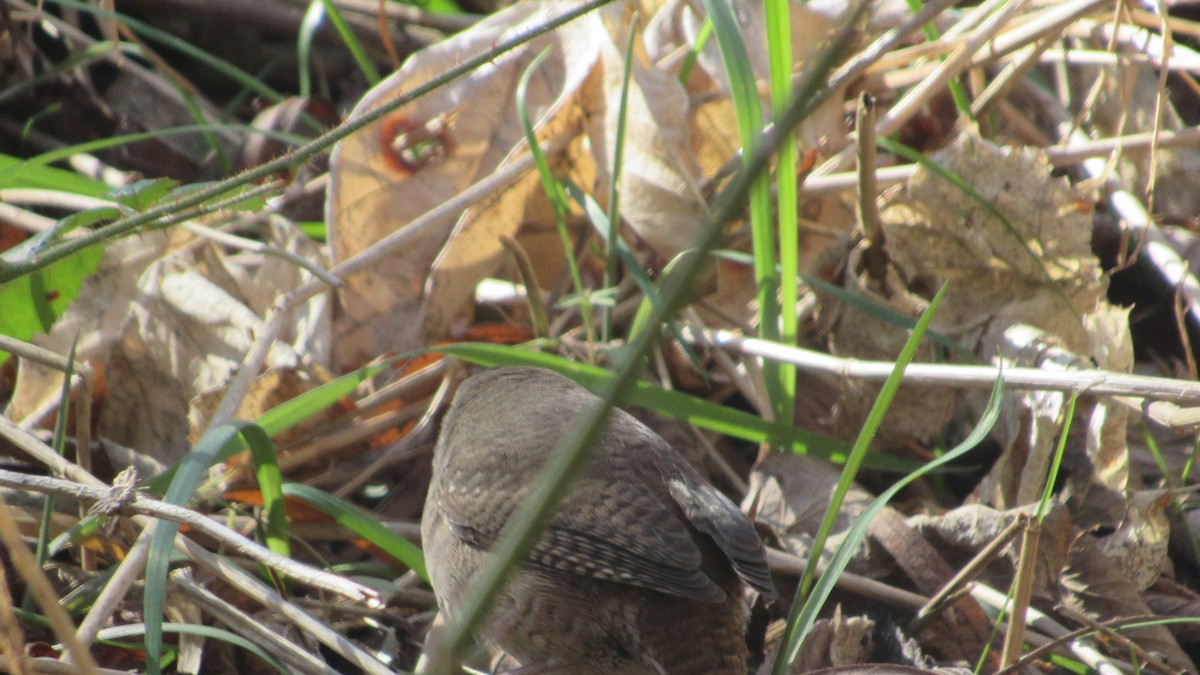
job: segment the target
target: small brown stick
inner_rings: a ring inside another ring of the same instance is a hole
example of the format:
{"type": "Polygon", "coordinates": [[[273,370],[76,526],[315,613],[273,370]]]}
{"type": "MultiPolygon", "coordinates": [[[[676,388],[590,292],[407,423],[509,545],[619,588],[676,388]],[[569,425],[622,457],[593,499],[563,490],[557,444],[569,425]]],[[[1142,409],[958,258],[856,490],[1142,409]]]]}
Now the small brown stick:
{"type": "Polygon", "coordinates": [[[1047,49],[1058,41],[1058,35],[1050,35],[1043,38],[1020,53],[999,73],[971,105],[971,115],[976,118],[986,113],[995,102],[1006,96],[1016,83],[1024,78],[1038,63],[1040,57],[1047,49]]]}
{"type": "MultiPolygon", "coordinates": [[[[1153,142],[1153,134],[1147,132],[1094,140],[1084,137],[1068,146],[1058,145],[1042,148],[1049,162],[1056,167],[1071,166],[1092,158],[1103,157],[1117,151],[1128,153],[1148,150],[1153,142]]],[[[857,186],[858,176],[856,172],[843,172],[820,176],[809,176],[804,183],[804,193],[809,196],[825,195],[853,189],[857,186]]],[[[1187,127],[1174,132],[1164,132],[1159,135],[1158,144],[1159,148],[1174,147],[1187,147],[1200,145],[1200,127],[1187,127]]],[[[911,178],[918,169],[918,165],[907,164],[898,166],[879,168],[876,172],[876,180],[880,186],[887,187],[905,182],[911,178]]]]}
{"type": "Polygon", "coordinates": [[[397,410],[387,411],[356,423],[352,426],[340,429],[288,450],[279,460],[280,469],[285,473],[302,466],[316,459],[326,456],[329,452],[393,429],[400,428],[421,417],[423,408],[417,407],[427,402],[423,399],[397,410]]]}
{"type": "Polygon", "coordinates": [[[1026,626],[1025,617],[1031,598],[1034,574],[1039,545],[1039,537],[1041,530],[1041,523],[1030,515],[1022,513],[1018,515],[1017,521],[1023,529],[1021,550],[1013,592],[1012,607],[1001,655],[1001,666],[1010,664],[1018,660],[1023,649],[1026,626]]]}
{"type": "Polygon", "coordinates": [[[117,611],[118,607],[145,567],[152,538],[153,528],[144,527],[140,535],[121,562],[80,624],[76,634],[81,643],[89,646],[94,643],[99,632],[111,616],[117,611]]]}
{"type": "Polygon", "coordinates": [[[856,113],[857,148],[858,168],[857,215],[867,246],[864,256],[867,272],[879,287],[880,292],[887,294],[886,273],[886,255],[884,251],[885,238],[877,204],[878,188],[875,178],[877,167],[877,152],[875,132],[876,114],[875,99],[865,91],[860,97],[856,113]]]}
{"type": "Polygon", "coordinates": [[[1020,525],[1020,520],[1014,520],[986,546],[981,550],[931,598],[927,604],[918,610],[916,620],[921,623],[936,613],[947,604],[949,599],[971,580],[975,578],[985,566],[991,563],[1004,545],[1008,543],[1017,532],[1020,525]]]}
{"type": "Polygon", "coordinates": [[[548,312],[541,294],[540,287],[534,267],[528,254],[516,239],[508,235],[501,235],[500,243],[512,256],[517,265],[526,293],[526,298],[535,335],[540,338],[545,338],[549,336],[548,312]]]}
{"type": "Polygon", "coordinates": [[[314,262],[283,248],[211,228],[196,222],[187,222],[183,225],[188,231],[198,236],[235,249],[266,255],[275,256],[303,269],[331,286],[336,288],[345,285],[340,279],[330,274],[314,262]]]}
{"type": "MultiPolygon", "coordinates": [[[[864,597],[879,600],[898,607],[916,609],[927,603],[928,599],[922,595],[886,584],[882,582],[845,571],[837,577],[836,586],[840,589],[852,592],[864,597]]],[[[774,548],[766,548],[768,562],[772,570],[796,576],[803,574],[807,562],[805,558],[774,548]]],[[[818,572],[824,573],[825,567],[824,563],[819,563],[818,572]]]]}
{"type": "Polygon", "coordinates": [[[451,390],[451,378],[445,378],[432,398],[418,422],[405,436],[382,453],[367,468],[348,480],[334,492],[335,496],[345,498],[353,493],[385,467],[412,456],[418,447],[419,440],[433,435],[434,420],[438,412],[446,406],[451,390]]]}
{"type": "MultiPolygon", "coordinates": [[[[1024,6],[1026,0],[989,0],[975,11],[982,12],[1004,5],[980,24],[960,48],[944,61],[918,85],[909,90],[883,117],[877,125],[876,133],[885,136],[892,134],[916,114],[935,92],[940,91],[948,82],[966,69],[977,52],[1001,30],[1024,6]]],[[[853,147],[847,147],[813,171],[812,176],[826,175],[845,167],[854,151],[853,147]]]]}

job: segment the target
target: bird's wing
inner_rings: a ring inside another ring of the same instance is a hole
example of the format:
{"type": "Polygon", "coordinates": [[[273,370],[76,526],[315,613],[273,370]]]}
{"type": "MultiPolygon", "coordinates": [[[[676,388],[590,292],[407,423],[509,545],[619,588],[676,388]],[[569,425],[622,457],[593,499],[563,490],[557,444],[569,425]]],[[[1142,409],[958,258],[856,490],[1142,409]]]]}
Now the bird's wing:
{"type": "MultiPolygon", "coordinates": [[[[666,495],[665,502],[648,489],[620,489],[624,480],[638,480],[634,474],[611,476],[603,480],[583,476],[572,488],[573,493],[595,495],[594,499],[570,501],[555,515],[528,558],[528,569],[550,574],[570,574],[638,586],[694,600],[713,603],[725,600],[725,592],[701,570],[702,555],[682,515],[666,495]]],[[[477,549],[490,550],[512,514],[530,491],[525,489],[499,490],[495,487],[506,484],[505,478],[491,475],[488,491],[475,490],[473,477],[456,474],[453,489],[442,488],[441,512],[457,537],[477,549]]],[[[528,484],[528,477],[518,482],[514,477],[506,483],[513,486],[528,484]]]]}
{"type": "Polygon", "coordinates": [[[769,599],[778,595],[771,580],[763,546],[749,519],[727,498],[711,485],[684,472],[667,478],[667,485],[672,497],[683,511],[689,522],[700,532],[709,536],[726,555],[740,577],[753,588],[769,599]]]}

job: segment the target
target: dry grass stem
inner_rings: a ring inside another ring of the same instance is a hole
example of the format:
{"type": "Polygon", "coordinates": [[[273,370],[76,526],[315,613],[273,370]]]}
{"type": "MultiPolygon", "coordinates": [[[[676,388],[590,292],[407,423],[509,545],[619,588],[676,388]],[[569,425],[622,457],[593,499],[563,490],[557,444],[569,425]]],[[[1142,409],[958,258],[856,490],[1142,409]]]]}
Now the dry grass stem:
{"type": "Polygon", "coordinates": [[[54,588],[44,571],[26,545],[7,501],[0,497],[0,536],[8,553],[8,558],[48,620],[56,638],[64,645],[66,653],[85,675],[94,675],[98,667],[89,650],[76,638],[75,628],[68,613],[60,604],[54,588]]]}
{"type": "MultiPolygon", "coordinates": [[[[1200,383],[1190,381],[1095,370],[1084,370],[1060,372],[1043,371],[1035,368],[1000,368],[983,366],[913,363],[904,371],[905,382],[936,384],[989,390],[999,378],[1003,380],[1007,389],[1024,390],[1049,390],[1065,392],[1084,392],[1094,395],[1140,397],[1152,400],[1200,402],[1200,383]]],[[[792,364],[802,369],[829,373],[839,377],[878,381],[885,381],[895,365],[889,362],[874,362],[833,356],[826,353],[778,344],[725,331],[707,331],[705,338],[714,345],[735,350],[742,354],[758,356],[792,364]]],[[[685,328],[685,338],[695,340],[694,334],[685,328]]]]}
{"type": "MultiPolygon", "coordinates": [[[[334,575],[282,556],[189,509],[139,495],[121,505],[121,510],[188,525],[198,531],[217,540],[234,551],[273,568],[297,582],[336,593],[353,601],[375,606],[383,603],[377,592],[339,575],[334,575]]],[[[0,470],[0,485],[16,489],[56,495],[82,501],[97,502],[110,497],[110,491],[67,481],[0,470]]]]}
{"type": "Polygon", "coordinates": [[[171,574],[171,588],[180,591],[210,616],[240,634],[251,636],[253,642],[268,651],[299,672],[317,675],[336,675],[337,671],[329,667],[323,660],[285,638],[278,632],[266,626],[259,620],[247,614],[195,582],[185,570],[179,570],[171,574]]]}

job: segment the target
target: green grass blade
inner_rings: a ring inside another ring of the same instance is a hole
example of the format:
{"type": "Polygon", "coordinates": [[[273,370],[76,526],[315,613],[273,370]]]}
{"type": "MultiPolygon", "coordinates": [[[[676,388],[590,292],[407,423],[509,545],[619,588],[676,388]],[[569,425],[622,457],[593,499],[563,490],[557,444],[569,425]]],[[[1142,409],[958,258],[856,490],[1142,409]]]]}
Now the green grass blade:
{"type": "MultiPolygon", "coordinates": [[[[636,14],[630,21],[624,59],[624,68],[618,106],[617,126],[614,140],[613,161],[609,191],[609,202],[607,211],[608,231],[606,238],[607,245],[603,286],[609,288],[616,286],[618,275],[618,251],[614,243],[619,239],[620,223],[620,178],[623,166],[626,136],[628,99],[632,73],[633,56],[637,25],[636,14]]],[[[606,307],[603,312],[601,340],[606,343],[610,340],[612,325],[612,307],[606,307]]]]}
{"type": "MultiPolygon", "coordinates": [[[[761,105],[756,88],[756,81],[738,23],[728,0],[704,0],[704,5],[712,22],[730,85],[730,92],[743,148],[742,155],[744,168],[757,151],[763,126],[761,105]]],[[[780,341],[780,308],[778,299],[779,277],[775,274],[776,258],[775,235],[771,218],[771,200],[769,179],[765,172],[753,181],[749,198],[750,219],[759,320],[759,330],[761,338],[776,342],[780,341]]],[[[775,419],[786,420],[791,418],[781,364],[764,360],[762,367],[767,393],[775,419]]]]}
{"type": "MultiPolygon", "coordinates": [[[[798,195],[797,179],[798,155],[795,132],[786,136],[776,155],[776,204],[779,246],[779,266],[780,342],[786,345],[796,345],[798,321],[796,311],[799,290],[798,195]]],[[[773,0],[764,0],[773,117],[779,117],[784,111],[791,96],[792,53],[790,3],[773,0]]],[[[779,395],[783,397],[775,406],[776,420],[785,424],[793,423],[795,406],[796,368],[793,364],[778,363],[779,395]]]]}
{"type": "Polygon", "coordinates": [[[321,25],[325,15],[324,4],[321,0],[310,0],[300,25],[297,38],[298,78],[298,95],[305,98],[310,97],[312,92],[311,77],[311,54],[314,38],[321,25]]]}
{"type": "MultiPolygon", "coordinates": [[[[166,602],[167,576],[173,543],[180,524],[159,519],[155,524],[146,566],[144,600],[146,632],[147,674],[158,675],[163,646],[162,625],[166,602]]],[[[236,444],[239,435],[257,443],[269,443],[269,439],[260,427],[249,422],[236,421],[209,431],[181,461],[164,496],[164,501],[179,506],[186,506],[206,472],[223,453],[236,444]]]]}
{"type": "Polygon", "coordinates": [[[335,521],[381,549],[416,572],[423,579],[428,582],[428,575],[422,551],[417,546],[383,526],[373,517],[352,504],[313,487],[297,483],[285,483],[282,490],[285,495],[302,500],[329,516],[335,521]]]}
{"type": "Polygon", "coordinates": [[[1069,399],[1057,445],[1038,506],[1036,517],[1039,523],[1043,522],[1053,498],[1053,490],[1057,480],[1065,454],[1067,441],[1074,418],[1080,391],[1073,391],[1069,399]]]}
{"type": "MultiPolygon", "coordinates": [[[[882,387],[853,447],[811,546],[812,553],[800,581],[778,655],[772,671],[773,675],[784,675],[797,653],[808,626],[802,617],[813,603],[809,593],[814,581],[821,552],[832,531],[840,508],[860,468],[872,441],[902,380],[904,371],[915,355],[925,331],[947,289],[944,284],[921,317],[898,357],[892,372],[882,387]]],[[[823,577],[830,577],[828,571],[823,577]]]]}
{"type": "Polygon", "coordinates": [[[371,86],[378,84],[382,79],[377,71],[359,40],[345,21],[336,5],[330,0],[321,0],[328,17],[355,60],[360,70],[366,78],[371,86]]]}
{"type": "Polygon", "coordinates": [[[5,154],[0,154],[0,188],[35,188],[56,190],[68,193],[100,198],[108,193],[111,187],[100,181],[82,176],[72,171],[46,166],[25,166],[25,160],[5,154]],[[23,167],[19,171],[11,169],[18,166],[23,167]]]}
{"type": "MultiPolygon", "coordinates": [[[[249,652],[260,658],[283,674],[291,671],[270,653],[243,637],[224,629],[203,625],[165,622],[160,626],[164,633],[186,634],[223,641],[249,652]]],[[[97,633],[97,640],[108,641],[115,641],[144,636],[147,632],[147,624],[131,624],[102,629],[97,633]]]]}
{"type": "MultiPolygon", "coordinates": [[[[580,299],[580,311],[589,346],[595,343],[593,312],[588,290],[584,286],[577,261],[574,255],[574,248],[566,221],[569,211],[568,199],[561,183],[553,176],[546,157],[539,144],[527,109],[526,96],[530,78],[549,53],[549,47],[537,55],[522,74],[515,93],[517,112],[528,147],[537,167],[543,188],[552,205],[556,227],[560,237],[575,292],[580,299]]],[[[538,289],[528,289],[532,295],[538,289]]]]}
{"type": "Polygon", "coordinates": [[[263,513],[265,520],[265,541],[268,548],[274,552],[286,557],[291,557],[289,529],[282,489],[283,481],[275,446],[264,430],[262,436],[255,434],[245,439],[249,448],[263,502],[263,513]]]}
{"type": "Polygon", "coordinates": [[[819,559],[845,495],[849,489],[857,472],[856,465],[879,427],[901,382],[904,370],[914,357],[923,335],[946,290],[944,284],[922,316],[897,360],[896,367],[882,388],[851,453],[851,460],[843,471],[824,519],[814,540],[811,555],[790,613],[778,655],[772,669],[773,675],[783,675],[797,656],[804,637],[811,628],[837,580],[865,535],[871,520],[899,491],[913,481],[961,457],[984,439],[999,416],[1003,393],[1003,379],[998,377],[989,403],[974,431],[955,448],[910,474],[882,493],[855,522],[816,585],[812,583],[819,559]]]}
{"type": "MultiPolygon", "coordinates": [[[[59,457],[63,457],[65,448],[67,419],[69,414],[71,385],[73,377],[78,336],[71,343],[67,359],[67,369],[64,374],[60,397],[52,440],[52,447],[59,457]]],[[[54,497],[53,493],[47,493],[43,499],[43,512],[39,527],[38,537],[35,552],[35,557],[39,566],[45,565],[47,557],[48,543],[51,521],[54,509],[54,497]]]]}
{"type": "Polygon", "coordinates": [[[713,24],[711,18],[705,18],[704,22],[701,26],[697,34],[696,39],[685,57],[680,69],[678,80],[682,85],[686,85],[691,73],[695,66],[700,54],[711,37],[713,33],[713,24]]]}
{"type": "Polygon", "coordinates": [[[979,421],[969,436],[953,449],[903,478],[879,495],[872,503],[854,522],[806,601],[794,620],[789,619],[789,624],[785,634],[786,641],[780,650],[773,672],[787,672],[787,667],[795,658],[803,639],[817,619],[825,602],[832,593],[838,578],[853,557],[859,545],[866,536],[869,525],[877,513],[904,488],[916,480],[957,460],[976,447],[984,440],[999,417],[1003,400],[1003,378],[997,378],[988,403],[979,421]]]}

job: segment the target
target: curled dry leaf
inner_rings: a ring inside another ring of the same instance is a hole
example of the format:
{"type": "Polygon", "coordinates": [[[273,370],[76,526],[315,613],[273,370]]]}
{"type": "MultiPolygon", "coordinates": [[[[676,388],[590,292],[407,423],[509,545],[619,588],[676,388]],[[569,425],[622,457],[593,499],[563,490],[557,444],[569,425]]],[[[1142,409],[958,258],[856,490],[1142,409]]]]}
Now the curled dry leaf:
{"type": "MultiPolygon", "coordinates": [[[[515,156],[524,143],[513,94],[521,74],[541,51],[550,52],[529,84],[526,103],[536,129],[567,107],[593,68],[597,57],[596,18],[588,15],[501,57],[465,77],[438,89],[343,141],[333,152],[326,214],[335,258],[343,262],[456,195],[515,156]]],[[[347,286],[339,292],[336,363],[351,368],[380,353],[417,347],[422,331],[415,318],[433,261],[447,241],[452,224],[416,233],[396,259],[346,279],[347,286]]],[[[488,18],[469,29],[413,55],[402,68],[371,90],[355,108],[352,118],[444,73],[468,55],[478,54],[559,14],[567,3],[523,3],[488,18]]],[[[520,225],[520,208],[499,214],[514,220],[499,226],[513,234],[520,225]]],[[[461,280],[469,298],[475,282],[487,273],[473,270],[461,280]]],[[[461,310],[445,302],[438,306],[447,316],[461,310]]],[[[524,193],[529,194],[537,184],[534,175],[524,193]]],[[[475,254],[494,264],[495,254],[475,254]]],[[[498,241],[486,242],[498,250],[498,241]]]]}
{"type": "Polygon", "coordinates": [[[1170,526],[1167,510],[1174,498],[1170,493],[1157,490],[1135,492],[1129,500],[1123,521],[1115,531],[1099,540],[1099,549],[1122,570],[1132,587],[1138,591],[1143,591],[1151,586],[1165,570],[1168,563],[1168,545],[1170,526]]]}

